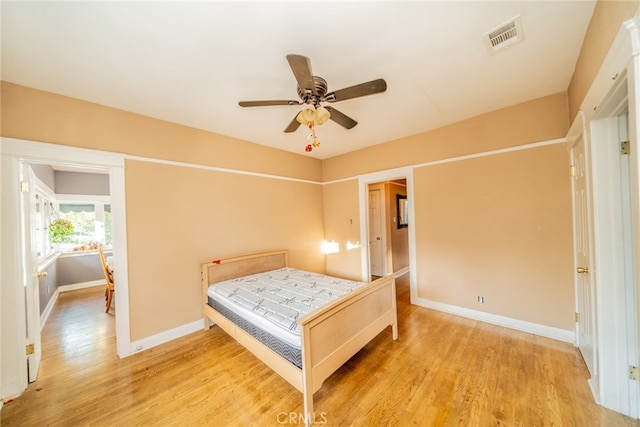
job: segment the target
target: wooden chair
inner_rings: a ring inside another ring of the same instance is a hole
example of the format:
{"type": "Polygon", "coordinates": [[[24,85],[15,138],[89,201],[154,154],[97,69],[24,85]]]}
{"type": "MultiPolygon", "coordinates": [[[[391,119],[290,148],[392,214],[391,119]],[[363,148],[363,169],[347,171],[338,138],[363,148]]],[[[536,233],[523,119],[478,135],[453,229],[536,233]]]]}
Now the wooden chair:
{"type": "Polygon", "coordinates": [[[106,281],[105,300],[106,298],[106,313],[109,313],[110,307],[112,302],[113,296],[115,289],[114,285],[113,272],[109,268],[106,261],[102,247],[98,246],[98,249],[102,266],[106,281]]]}

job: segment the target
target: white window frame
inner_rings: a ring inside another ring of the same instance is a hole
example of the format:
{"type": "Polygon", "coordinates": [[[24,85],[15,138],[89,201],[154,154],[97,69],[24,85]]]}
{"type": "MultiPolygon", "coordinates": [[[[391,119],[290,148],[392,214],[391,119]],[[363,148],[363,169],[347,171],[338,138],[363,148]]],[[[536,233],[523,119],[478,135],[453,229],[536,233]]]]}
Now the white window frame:
{"type": "MultiPolygon", "coordinates": [[[[56,197],[55,193],[34,174],[33,177],[33,185],[34,183],[36,193],[40,193],[44,198],[43,200],[51,204],[50,209],[55,209],[55,205],[56,197]]],[[[55,254],[55,250],[53,245],[50,240],[45,237],[41,240],[43,243],[43,247],[38,247],[38,263],[41,263],[51,256],[55,254]],[[47,247],[46,242],[50,242],[47,247]],[[43,253],[39,254],[42,249],[43,253]]],[[[44,215],[44,209],[43,211],[44,204],[41,204],[41,212],[43,213],[42,222],[40,225],[40,229],[42,233],[49,233],[49,226],[52,220],[55,216],[51,210],[47,219],[44,215]],[[46,227],[44,222],[48,222],[46,227]]]]}
{"type": "MultiPolygon", "coordinates": [[[[75,195],[55,194],[54,208],[60,213],[60,204],[93,204],[95,208],[94,215],[95,213],[95,221],[102,223],[102,229],[99,233],[104,242],[104,205],[111,205],[111,200],[110,196],[86,195],[75,195]]],[[[105,249],[112,249],[112,244],[108,246],[104,245],[105,249]]],[[[64,250],[63,253],[69,253],[73,250],[64,250]]]]}

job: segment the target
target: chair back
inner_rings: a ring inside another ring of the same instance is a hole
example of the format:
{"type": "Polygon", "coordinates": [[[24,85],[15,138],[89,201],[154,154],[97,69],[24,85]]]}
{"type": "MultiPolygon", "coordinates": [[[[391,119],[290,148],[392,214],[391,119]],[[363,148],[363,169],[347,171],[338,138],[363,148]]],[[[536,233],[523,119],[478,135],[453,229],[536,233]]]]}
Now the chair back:
{"type": "Polygon", "coordinates": [[[103,268],[103,273],[104,273],[107,284],[110,288],[114,288],[114,283],[113,274],[110,270],[106,262],[106,261],[102,247],[98,246],[98,251],[100,256],[100,260],[103,268]]]}

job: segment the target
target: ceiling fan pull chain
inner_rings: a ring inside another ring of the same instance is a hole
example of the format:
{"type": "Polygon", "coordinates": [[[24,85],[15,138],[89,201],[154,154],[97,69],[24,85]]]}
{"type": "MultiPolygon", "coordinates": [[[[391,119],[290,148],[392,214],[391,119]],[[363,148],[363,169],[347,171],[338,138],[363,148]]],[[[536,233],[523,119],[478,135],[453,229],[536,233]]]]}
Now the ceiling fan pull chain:
{"type": "Polygon", "coordinates": [[[320,143],[318,140],[315,130],[315,126],[312,126],[312,133],[313,139],[312,146],[316,148],[319,147],[320,143]]]}
{"type": "Polygon", "coordinates": [[[313,148],[312,143],[309,143],[310,141],[313,137],[313,124],[311,121],[308,125],[308,127],[310,130],[311,131],[307,138],[307,140],[308,144],[305,147],[305,151],[307,152],[311,152],[313,148]]]}
{"type": "Polygon", "coordinates": [[[311,141],[311,143],[308,143],[305,147],[305,151],[307,152],[311,152],[315,146],[316,148],[320,146],[320,142],[318,141],[317,136],[315,130],[314,122],[309,122],[308,126],[311,131],[307,138],[307,142],[311,141]]]}

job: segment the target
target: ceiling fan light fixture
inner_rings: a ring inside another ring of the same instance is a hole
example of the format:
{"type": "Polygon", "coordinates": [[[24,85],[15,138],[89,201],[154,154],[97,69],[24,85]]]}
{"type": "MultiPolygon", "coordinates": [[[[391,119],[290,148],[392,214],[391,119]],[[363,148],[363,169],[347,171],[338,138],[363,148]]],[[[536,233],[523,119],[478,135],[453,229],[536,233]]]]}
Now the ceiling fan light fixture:
{"type": "Polygon", "coordinates": [[[327,109],[322,106],[318,106],[318,108],[316,108],[315,119],[315,124],[317,125],[321,125],[327,121],[330,117],[330,113],[327,109]]]}
{"type": "Polygon", "coordinates": [[[297,121],[301,124],[307,126],[309,122],[304,119],[303,114],[301,110],[296,117],[296,121],[297,121]]]}
{"type": "Polygon", "coordinates": [[[301,116],[302,121],[298,120],[303,124],[307,125],[312,122],[313,122],[316,116],[316,111],[315,107],[311,104],[305,104],[305,105],[302,109],[299,115],[301,116]]]}

